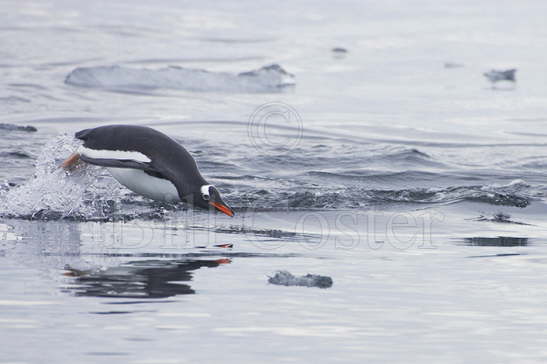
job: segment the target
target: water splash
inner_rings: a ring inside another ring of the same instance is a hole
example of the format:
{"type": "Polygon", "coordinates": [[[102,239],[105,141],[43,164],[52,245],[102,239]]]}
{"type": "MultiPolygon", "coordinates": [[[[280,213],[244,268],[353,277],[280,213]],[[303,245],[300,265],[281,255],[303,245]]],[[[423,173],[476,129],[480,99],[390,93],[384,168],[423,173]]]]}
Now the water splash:
{"type": "Polygon", "coordinates": [[[24,184],[13,188],[5,188],[0,191],[0,216],[9,217],[49,219],[68,218],[82,218],[87,219],[104,218],[121,199],[124,193],[120,185],[105,173],[104,169],[92,166],[77,169],[69,174],[59,167],[63,160],[77,149],[80,143],[71,136],[64,134],[57,137],[44,147],[36,162],[34,177],[24,184]]]}

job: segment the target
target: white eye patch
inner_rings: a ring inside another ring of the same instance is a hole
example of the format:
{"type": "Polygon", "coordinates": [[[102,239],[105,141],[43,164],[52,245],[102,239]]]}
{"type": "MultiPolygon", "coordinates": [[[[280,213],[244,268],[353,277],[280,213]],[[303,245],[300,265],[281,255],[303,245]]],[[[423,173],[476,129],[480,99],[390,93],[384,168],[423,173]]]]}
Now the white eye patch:
{"type": "Polygon", "coordinates": [[[211,185],[204,185],[202,186],[201,187],[201,194],[203,199],[207,201],[210,199],[209,188],[213,186],[211,185]]]}

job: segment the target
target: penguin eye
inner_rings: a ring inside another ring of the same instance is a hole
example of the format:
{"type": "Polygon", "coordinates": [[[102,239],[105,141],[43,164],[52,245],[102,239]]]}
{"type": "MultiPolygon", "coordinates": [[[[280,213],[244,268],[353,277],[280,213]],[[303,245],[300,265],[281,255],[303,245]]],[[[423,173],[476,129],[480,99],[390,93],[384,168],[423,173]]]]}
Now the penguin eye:
{"type": "Polygon", "coordinates": [[[203,199],[207,201],[210,200],[210,195],[207,193],[203,193],[202,196],[203,199]]]}

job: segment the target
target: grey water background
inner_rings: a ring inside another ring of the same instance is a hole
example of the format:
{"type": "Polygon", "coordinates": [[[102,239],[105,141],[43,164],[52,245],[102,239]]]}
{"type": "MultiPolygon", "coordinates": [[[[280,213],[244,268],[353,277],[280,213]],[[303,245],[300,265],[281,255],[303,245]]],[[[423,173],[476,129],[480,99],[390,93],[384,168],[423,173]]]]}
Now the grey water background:
{"type": "Polygon", "coordinates": [[[0,123],[0,136],[0,263],[0,363],[73,362],[181,363],[190,362],[419,362],[545,362],[545,280],[547,264],[545,205],[547,95],[545,5],[543,1],[428,1],[338,2],[334,3],[226,1],[212,4],[179,1],[57,2],[0,1],[0,123]],[[78,145],[69,137],[76,130],[109,123],[141,124],[156,127],[182,143],[195,156],[204,175],[220,189],[237,211],[235,219],[148,201],[118,186],[104,170],[92,168],[68,179],[55,166],[78,145]],[[266,281],[278,270],[331,276],[335,284],[329,289],[273,286],[266,281]],[[491,86],[481,74],[487,70],[517,67],[517,84],[491,86]],[[347,48],[347,54],[332,53],[334,47],[347,48]],[[13,126],[35,126],[36,130],[19,130],[13,126]]]}

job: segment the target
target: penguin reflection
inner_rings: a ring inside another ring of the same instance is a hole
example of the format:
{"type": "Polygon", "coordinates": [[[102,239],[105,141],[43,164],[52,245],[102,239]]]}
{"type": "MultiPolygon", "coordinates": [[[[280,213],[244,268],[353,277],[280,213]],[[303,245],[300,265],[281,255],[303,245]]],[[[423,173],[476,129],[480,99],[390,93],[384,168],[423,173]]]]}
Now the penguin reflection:
{"type": "Polygon", "coordinates": [[[75,285],[66,289],[79,296],[112,297],[127,298],[162,298],[185,294],[194,294],[195,292],[190,285],[178,283],[192,281],[193,271],[205,267],[211,268],[232,262],[228,259],[219,259],[215,260],[149,260],[128,262],[120,266],[108,268],[104,270],[84,271],[65,266],[65,276],[76,277],[75,285]]]}

